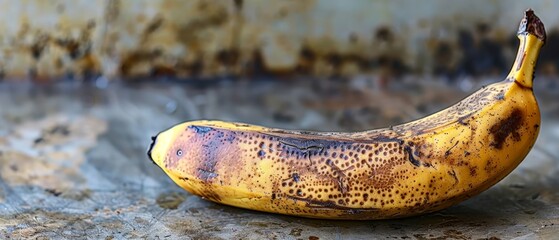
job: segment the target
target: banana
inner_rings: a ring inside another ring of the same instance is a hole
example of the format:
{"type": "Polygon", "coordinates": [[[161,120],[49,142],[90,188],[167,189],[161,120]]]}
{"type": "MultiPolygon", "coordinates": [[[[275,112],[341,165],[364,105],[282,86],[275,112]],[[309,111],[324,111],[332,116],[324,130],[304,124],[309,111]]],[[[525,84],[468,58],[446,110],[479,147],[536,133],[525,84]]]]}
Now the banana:
{"type": "Polygon", "coordinates": [[[532,90],[533,74],[537,58],[546,38],[544,26],[530,8],[525,13],[518,31],[520,46],[515,62],[507,78],[503,81],[484,87],[451,107],[421,119],[393,127],[353,133],[291,131],[239,123],[216,121],[192,121],[179,124],[153,137],[148,156],[179,186],[194,194],[215,202],[248,209],[313,218],[334,219],[381,219],[405,217],[436,211],[458,203],[487,189],[509,174],[526,156],[537,138],[540,124],[540,112],[532,90]]]}

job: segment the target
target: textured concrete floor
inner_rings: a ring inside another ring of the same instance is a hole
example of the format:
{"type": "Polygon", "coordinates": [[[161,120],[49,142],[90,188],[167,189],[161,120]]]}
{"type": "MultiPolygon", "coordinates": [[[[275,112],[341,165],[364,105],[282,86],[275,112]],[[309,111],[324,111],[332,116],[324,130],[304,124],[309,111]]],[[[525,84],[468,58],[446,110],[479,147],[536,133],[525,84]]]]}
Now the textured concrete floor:
{"type": "Polygon", "coordinates": [[[520,166],[499,184],[478,196],[449,209],[420,217],[385,221],[323,221],[261,213],[214,204],[187,193],[172,183],[162,171],[148,160],[145,152],[153,134],[181,121],[203,118],[240,121],[278,127],[317,130],[360,130],[388,125],[417,118],[453,103],[469,93],[433,83],[395,85],[385,92],[370,90],[366,81],[356,80],[347,85],[335,82],[287,81],[223,82],[204,87],[182,84],[150,84],[122,85],[100,82],[96,84],[65,84],[37,87],[0,84],[0,238],[105,239],[141,238],[154,239],[433,239],[551,239],[559,237],[559,105],[556,99],[559,91],[540,86],[537,93],[544,117],[540,137],[534,149],[520,166]]]}

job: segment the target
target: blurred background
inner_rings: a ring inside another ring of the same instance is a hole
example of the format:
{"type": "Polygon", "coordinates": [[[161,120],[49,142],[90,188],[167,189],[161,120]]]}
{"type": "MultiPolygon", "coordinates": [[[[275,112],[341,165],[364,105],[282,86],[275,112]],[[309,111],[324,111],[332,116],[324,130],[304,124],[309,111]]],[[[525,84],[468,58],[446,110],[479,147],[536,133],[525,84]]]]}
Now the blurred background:
{"type": "Polygon", "coordinates": [[[559,233],[559,103],[556,98],[559,93],[559,2],[550,0],[519,1],[371,0],[338,1],[332,0],[267,1],[247,0],[98,0],[92,1],[36,0],[0,1],[0,238],[78,238],[86,235],[95,238],[292,239],[371,239],[371,229],[377,229],[374,236],[391,238],[446,239],[551,238],[559,233]],[[534,149],[521,166],[502,182],[482,195],[450,209],[426,216],[396,221],[344,223],[293,218],[241,210],[206,202],[179,189],[145,155],[151,136],[179,122],[198,119],[217,119],[292,129],[331,131],[356,131],[393,125],[421,117],[449,106],[483,86],[504,79],[514,60],[518,44],[516,30],[526,8],[532,8],[545,24],[548,38],[539,59],[534,88],[542,110],[542,132],[534,149]]]}
{"type": "Polygon", "coordinates": [[[420,4],[413,4],[409,1],[353,1],[349,3],[331,0],[266,2],[246,0],[224,1],[180,1],[176,0],[152,1],[101,0],[95,1],[0,1],[1,8],[0,69],[3,79],[14,81],[29,79],[37,81],[55,81],[63,79],[89,79],[101,76],[111,79],[172,78],[187,80],[202,80],[229,77],[253,78],[261,76],[288,77],[296,76],[331,77],[354,77],[360,75],[375,75],[383,82],[406,75],[437,77],[452,82],[468,77],[502,76],[508,69],[516,51],[517,41],[514,31],[518,23],[518,16],[525,8],[532,7],[545,22],[548,30],[549,40],[539,71],[553,79],[557,75],[558,51],[555,42],[559,18],[554,12],[559,3],[548,0],[526,2],[501,0],[470,2],[433,0],[420,4]]]}

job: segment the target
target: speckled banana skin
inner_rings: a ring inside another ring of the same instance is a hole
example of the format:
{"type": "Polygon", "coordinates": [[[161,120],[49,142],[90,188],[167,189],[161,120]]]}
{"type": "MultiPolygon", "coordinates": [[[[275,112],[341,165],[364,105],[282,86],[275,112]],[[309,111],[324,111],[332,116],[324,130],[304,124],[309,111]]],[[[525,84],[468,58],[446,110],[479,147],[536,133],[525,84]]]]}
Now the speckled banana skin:
{"type": "Polygon", "coordinates": [[[172,180],[187,191],[215,202],[255,210],[314,218],[337,219],[380,219],[410,216],[439,210],[458,203],[487,189],[509,174],[526,156],[536,140],[540,124],[540,112],[532,90],[533,72],[539,51],[545,40],[545,31],[542,23],[529,9],[521,23],[518,34],[520,41],[518,56],[509,75],[504,81],[485,87],[451,107],[421,119],[394,127],[354,133],[333,133],[289,131],[239,123],[215,121],[195,121],[179,124],[161,133],[155,138],[149,153],[153,161],[165,171],[172,180]]]}

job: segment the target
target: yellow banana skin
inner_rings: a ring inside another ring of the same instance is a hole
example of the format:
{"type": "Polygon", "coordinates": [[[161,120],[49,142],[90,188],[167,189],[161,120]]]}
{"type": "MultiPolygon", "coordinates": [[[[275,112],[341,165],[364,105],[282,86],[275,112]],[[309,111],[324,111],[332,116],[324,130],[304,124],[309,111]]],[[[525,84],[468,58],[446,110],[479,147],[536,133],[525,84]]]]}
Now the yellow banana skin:
{"type": "Polygon", "coordinates": [[[313,218],[366,220],[405,217],[439,210],[458,203],[487,189],[509,174],[526,156],[537,138],[540,124],[540,112],[532,90],[533,73],[540,48],[545,42],[544,26],[531,10],[526,10],[518,33],[520,46],[516,60],[508,77],[503,81],[483,88],[451,107],[421,119],[394,127],[354,133],[289,131],[239,123],[216,121],[194,121],[182,123],[158,134],[147,155],[176,183],[189,192],[215,202],[248,209],[313,218]]]}

